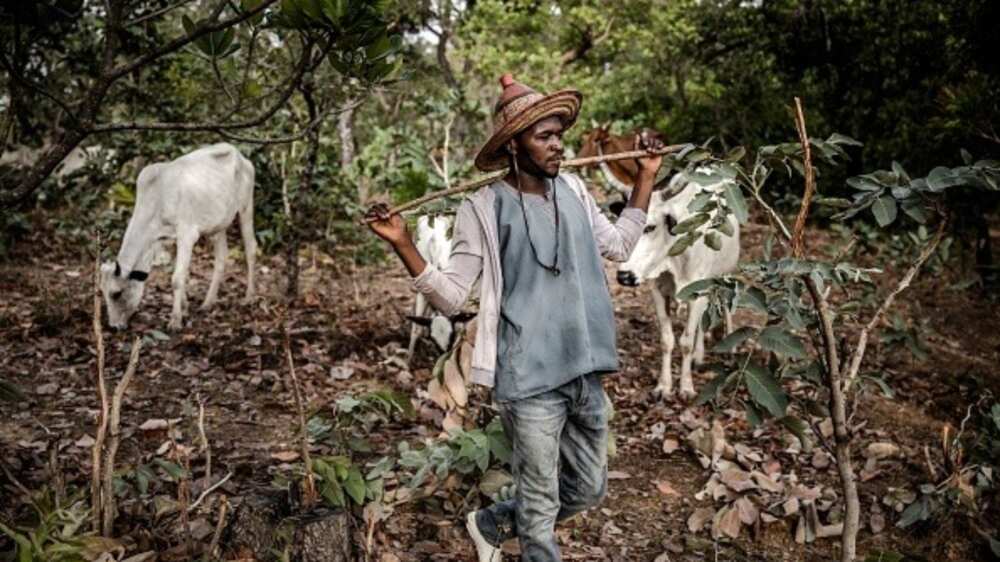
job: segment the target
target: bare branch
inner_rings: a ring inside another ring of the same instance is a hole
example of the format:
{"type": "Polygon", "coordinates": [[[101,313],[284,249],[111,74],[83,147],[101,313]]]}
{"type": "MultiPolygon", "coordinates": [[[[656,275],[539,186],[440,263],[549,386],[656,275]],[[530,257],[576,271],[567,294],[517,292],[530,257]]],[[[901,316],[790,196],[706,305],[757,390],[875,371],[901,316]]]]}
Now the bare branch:
{"type": "Polygon", "coordinates": [[[811,162],[811,150],[806,128],[804,115],[800,98],[795,97],[796,115],[795,121],[801,144],[803,148],[804,162],[805,190],[799,212],[794,226],[792,240],[792,253],[795,258],[801,258],[803,253],[803,237],[805,225],[813,195],[815,191],[815,179],[814,172],[811,162]]]}
{"type": "Polygon", "coordinates": [[[264,138],[247,137],[234,134],[222,129],[213,131],[230,140],[262,145],[283,144],[296,141],[304,137],[321,125],[325,121],[327,117],[349,111],[354,110],[360,103],[360,101],[347,106],[325,112],[296,132],[287,136],[264,138]]]}
{"type": "Polygon", "coordinates": [[[199,496],[186,510],[188,512],[192,512],[206,497],[225,483],[234,475],[230,472],[217,482],[202,492],[199,496]]]}
{"type": "Polygon", "coordinates": [[[318,498],[316,490],[308,443],[308,436],[303,399],[295,371],[288,329],[284,318],[282,316],[281,321],[283,336],[283,343],[289,374],[293,389],[293,394],[296,404],[300,428],[300,444],[302,451],[302,456],[306,472],[303,489],[303,504],[307,510],[312,508],[318,498]]]}
{"type": "Polygon", "coordinates": [[[234,106],[234,111],[238,111],[238,103],[222,76],[221,72],[218,65],[218,58],[213,56],[211,59],[211,65],[215,76],[221,88],[233,104],[234,106]]]}
{"type": "Polygon", "coordinates": [[[851,384],[858,375],[870,335],[885,315],[897,296],[909,287],[919,270],[934,252],[944,237],[948,222],[946,217],[940,223],[933,238],[927,243],[905,274],[885,299],[862,330],[860,334],[845,377],[844,384],[845,391],[851,384]]]}

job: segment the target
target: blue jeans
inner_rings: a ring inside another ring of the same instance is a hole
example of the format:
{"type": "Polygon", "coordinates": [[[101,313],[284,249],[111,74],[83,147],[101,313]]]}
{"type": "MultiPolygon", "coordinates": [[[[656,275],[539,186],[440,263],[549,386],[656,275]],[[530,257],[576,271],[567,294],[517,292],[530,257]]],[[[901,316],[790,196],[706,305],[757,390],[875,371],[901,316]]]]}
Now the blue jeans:
{"type": "Polygon", "coordinates": [[[477,524],[485,539],[497,546],[509,538],[518,537],[524,562],[558,562],[561,558],[554,531],[555,522],[569,517],[600,504],[607,492],[608,406],[600,375],[592,374],[579,377],[555,389],[528,398],[498,403],[505,432],[513,444],[512,466],[516,492],[513,499],[498,503],[478,512],[477,524]]]}

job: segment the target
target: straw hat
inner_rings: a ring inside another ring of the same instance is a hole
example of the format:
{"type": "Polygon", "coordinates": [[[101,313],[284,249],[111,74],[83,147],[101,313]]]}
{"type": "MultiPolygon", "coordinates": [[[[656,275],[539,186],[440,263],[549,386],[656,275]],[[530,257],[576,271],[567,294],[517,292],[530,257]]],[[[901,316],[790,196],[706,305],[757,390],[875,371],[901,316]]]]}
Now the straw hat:
{"type": "Polygon", "coordinates": [[[503,75],[500,80],[503,91],[494,109],[493,126],[493,135],[488,139],[475,158],[475,166],[480,170],[485,172],[505,169],[509,164],[507,150],[503,147],[511,138],[540,120],[552,116],[559,116],[563,118],[564,126],[568,129],[576,120],[582,100],[582,95],[579,91],[571,89],[561,90],[549,95],[544,95],[525,85],[517,82],[510,73],[503,75]]]}

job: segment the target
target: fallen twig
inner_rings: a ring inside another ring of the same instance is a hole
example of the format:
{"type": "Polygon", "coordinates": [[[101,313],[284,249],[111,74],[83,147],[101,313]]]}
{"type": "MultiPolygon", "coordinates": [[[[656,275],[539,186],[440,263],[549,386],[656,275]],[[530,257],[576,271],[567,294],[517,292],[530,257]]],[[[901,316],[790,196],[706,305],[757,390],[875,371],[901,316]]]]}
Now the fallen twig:
{"type": "Polygon", "coordinates": [[[206,497],[221,486],[231,478],[233,474],[231,472],[227,474],[217,482],[202,492],[199,496],[187,509],[188,512],[192,512],[206,497]]]}
{"type": "Polygon", "coordinates": [[[219,509],[219,514],[217,522],[208,550],[209,559],[215,559],[218,557],[217,552],[223,529],[224,531],[228,506],[227,497],[223,494],[220,498],[219,509]]]}

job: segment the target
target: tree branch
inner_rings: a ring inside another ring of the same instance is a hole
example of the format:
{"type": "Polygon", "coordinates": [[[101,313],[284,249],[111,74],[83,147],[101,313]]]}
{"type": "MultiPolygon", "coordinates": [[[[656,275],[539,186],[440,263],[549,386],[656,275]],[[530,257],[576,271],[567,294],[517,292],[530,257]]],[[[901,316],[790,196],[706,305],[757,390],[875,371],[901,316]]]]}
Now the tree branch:
{"type": "Polygon", "coordinates": [[[190,33],[176,39],[134,60],[111,69],[106,78],[113,81],[162,57],[178,50],[197,39],[210,33],[226,29],[246,20],[262,12],[278,0],[264,0],[252,9],[231,18],[215,23],[209,23],[215,21],[226,5],[226,2],[220,2],[208,20],[190,33]]]}
{"type": "Polygon", "coordinates": [[[52,101],[60,107],[70,118],[75,123],[77,123],[76,116],[67,103],[48,91],[25,77],[15,70],[15,68],[2,52],[0,52],[0,64],[16,81],[32,91],[52,101]]]}
{"type": "Polygon", "coordinates": [[[286,89],[281,94],[275,103],[255,118],[239,122],[230,123],[220,122],[185,123],[175,122],[145,122],[113,123],[93,126],[89,131],[93,133],[102,133],[119,131],[156,130],[187,131],[218,131],[224,129],[242,129],[254,127],[262,123],[268,119],[282,107],[292,95],[299,81],[312,61],[310,54],[314,42],[308,41],[294,74],[288,81],[286,89]]]}
{"type": "Polygon", "coordinates": [[[124,27],[128,27],[136,25],[165,14],[173,10],[193,1],[194,0],[180,0],[180,1],[161,9],[138,17],[124,24],[124,27]]]}
{"type": "Polygon", "coordinates": [[[940,223],[933,238],[925,245],[921,252],[894,289],[890,292],[861,332],[845,376],[844,384],[845,392],[857,376],[864,356],[867,344],[871,334],[893,303],[896,297],[909,287],[919,270],[934,252],[944,237],[948,221],[946,216],[940,223]]]}
{"type": "Polygon", "coordinates": [[[304,126],[301,130],[289,135],[281,137],[259,138],[242,136],[233,134],[223,129],[213,131],[228,139],[239,142],[264,145],[281,144],[295,141],[307,135],[314,130],[331,115],[335,115],[355,109],[361,102],[357,102],[350,105],[334,110],[329,110],[321,114],[312,121],[304,126]]]}
{"type": "Polygon", "coordinates": [[[811,150],[806,128],[804,115],[800,98],[794,97],[796,111],[795,118],[796,127],[803,150],[804,162],[805,190],[798,215],[794,224],[792,240],[792,253],[795,258],[801,258],[803,253],[803,239],[805,223],[809,213],[809,209],[815,189],[815,179],[814,172],[811,162],[811,150]]]}

